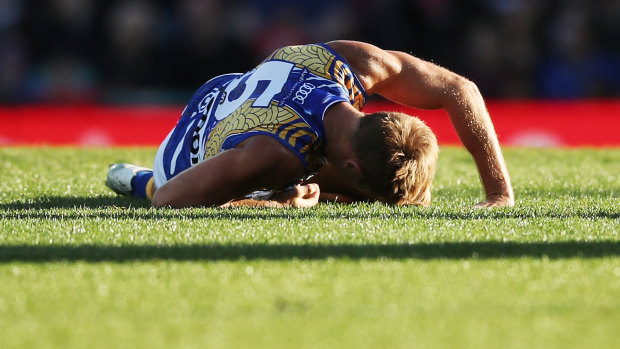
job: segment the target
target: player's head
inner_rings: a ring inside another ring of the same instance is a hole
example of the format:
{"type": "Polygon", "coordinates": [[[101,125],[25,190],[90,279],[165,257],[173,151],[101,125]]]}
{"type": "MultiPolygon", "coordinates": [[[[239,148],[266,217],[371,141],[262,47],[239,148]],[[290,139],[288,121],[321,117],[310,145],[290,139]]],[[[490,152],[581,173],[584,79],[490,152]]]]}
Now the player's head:
{"type": "Polygon", "coordinates": [[[377,199],[383,202],[399,205],[406,205],[429,206],[431,199],[430,190],[435,171],[439,151],[436,138],[430,128],[417,118],[406,114],[393,112],[377,112],[361,118],[359,126],[352,139],[352,146],[360,165],[362,174],[361,183],[365,190],[369,191],[377,199]]]}

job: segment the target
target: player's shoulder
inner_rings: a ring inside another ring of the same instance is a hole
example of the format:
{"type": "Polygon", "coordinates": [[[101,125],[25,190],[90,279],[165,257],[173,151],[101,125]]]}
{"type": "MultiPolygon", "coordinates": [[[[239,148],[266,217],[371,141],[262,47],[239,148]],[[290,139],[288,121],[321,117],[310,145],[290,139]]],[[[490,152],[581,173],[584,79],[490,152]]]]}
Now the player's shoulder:
{"type": "Polygon", "coordinates": [[[325,44],[341,56],[350,63],[372,59],[378,57],[387,53],[388,52],[372,44],[364,42],[347,40],[336,40],[328,42],[325,44]]]}
{"type": "Polygon", "coordinates": [[[366,90],[370,92],[376,81],[384,79],[386,75],[392,74],[398,70],[398,62],[391,52],[365,42],[344,40],[339,40],[326,43],[329,47],[345,59],[366,90]]]}

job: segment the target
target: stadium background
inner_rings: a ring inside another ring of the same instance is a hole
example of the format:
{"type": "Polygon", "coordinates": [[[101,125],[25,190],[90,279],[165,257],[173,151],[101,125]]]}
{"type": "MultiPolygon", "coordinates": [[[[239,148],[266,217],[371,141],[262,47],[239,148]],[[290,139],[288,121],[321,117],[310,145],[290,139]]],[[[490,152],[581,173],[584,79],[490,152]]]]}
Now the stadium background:
{"type": "MultiPolygon", "coordinates": [[[[275,48],[289,44],[321,42],[342,38],[366,41],[385,48],[406,51],[460,73],[476,82],[487,99],[502,142],[531,145],[620,145],[620,139],[610,131],[619,129],[620,61],[620,2],[613,0],[584,1],[484,0],[461,1],[451,0],[384,1],[320,0],[307,1],[245,0],[116,1],[70,0],[29,1],[0,0],[0,131],[0,144],[42,143],[118,144],[151,144],[162,138],[193,91],[212,76],[224,73],[250,70],[275,48]],[[121,140],[117,125],[124,120],[128,130],[150,118],[151,122],[143,134],[150,134],[153,139],[121,140]],[[511,135],[515,128],[533,122],[539,125],[524,135],[511,135]],[[584,131],[593,137],[579,141],[570,140],[584,131]],[[62,134],[65,140],[49,139],[50,133],[62,134]],[[585,111],[590,126],[582,125],[585,111]],[[561,123],[570,123],[572,127],[557,127],[561,123]]],[[[443,143],[458,143],[444,115],[430,114],[427,119],[443,143]]]]}

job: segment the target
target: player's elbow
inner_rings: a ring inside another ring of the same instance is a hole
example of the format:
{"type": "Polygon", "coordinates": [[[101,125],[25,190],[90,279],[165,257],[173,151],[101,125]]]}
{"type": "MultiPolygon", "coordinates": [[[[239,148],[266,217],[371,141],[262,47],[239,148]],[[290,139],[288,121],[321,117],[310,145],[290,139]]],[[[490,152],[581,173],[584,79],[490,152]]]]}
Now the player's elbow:
{"type": "Polygon", "coordinates": [[[453,81],[453,89],[455,89],[456,94],[463,97],[468,98],[476,97],[481,96],[480,91],[475,83],[468,79],[460,76],[453,81]]]}
{"type": "Polygon", "coordinates": [[[481,96],[480,90],[479,89],[477,85],[473,82],[472,81],[465,78],[461,78],[460,85],[461,85],[461,89],[466,95],[474,97],[478,97],[481,96]]]}
{"type": "Polygon", "coordinates": [[[482,96],[479,89],[475,83],[461,76],[457,76],[450,80],[450,81],[446,87],[444,106],[447,110],[456,109],[461,109],[463,106],[471,104],[473,102],[482,100],[482,96]]]}
{"type": "Polygon", "coordinates": [[[460,75],[456,74],[451,74],[445,77],[444,83],[444,87],[447,91],[445,92],[458,93],[475,93],[479,91],[476,84],[470,80],[460,75]]]}

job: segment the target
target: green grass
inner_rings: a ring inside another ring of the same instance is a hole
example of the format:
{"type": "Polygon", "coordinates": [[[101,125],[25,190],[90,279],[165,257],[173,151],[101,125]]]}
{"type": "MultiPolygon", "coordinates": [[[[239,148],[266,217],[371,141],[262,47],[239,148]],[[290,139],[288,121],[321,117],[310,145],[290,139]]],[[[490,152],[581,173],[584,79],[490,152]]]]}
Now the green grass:
{"type": "Polygon", "coordinates": [[[323,348],[620,348],[620,149],[588,150],[505,149],[517,197],[515,208],[489,210],[472,208],[483,196],[473,163],[463,149],[442,148],[431,208],[395,208],[373,203],[348,206],[323,204],[311,209],[195,209],[173,210],[151,209],[146,202],[114,196],[102,185],[108,164],[120,160],[149,165],[155,149],[0,148],[0,348],[323,348]]]}

